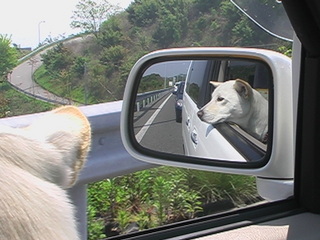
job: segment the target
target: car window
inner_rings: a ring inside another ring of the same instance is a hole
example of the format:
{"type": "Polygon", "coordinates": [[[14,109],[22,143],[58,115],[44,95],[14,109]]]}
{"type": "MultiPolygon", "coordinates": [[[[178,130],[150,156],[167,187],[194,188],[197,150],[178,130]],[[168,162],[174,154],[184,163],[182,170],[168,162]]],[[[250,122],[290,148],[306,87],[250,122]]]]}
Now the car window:
{"type": "Polygon", "coordinates": [[[203,83],[203,80],[205,76],[207,65],[207,61],[203,61],[199,60],[200,61],[194,61],[192,62],[188,72],[188,79],[186,87],[186,92],[192,99],[196,104],[199,102],[199,99],[201,87],[203,83]]]}
{"type": "Polygon", "coordinates": [[[225,78],[225,80],[232,79],[240,78],[248,82],[252,82],[255,75],[255,69],[256,67],[254,63],[250,64],[250,62],[246,62],[234,60],[235,61],[228,61],[226,69],[225,78]]]}
{"type": "Polygon", "coordinates": [[[242,79],[249,83],[253,88],[257,90],[267,99],[268,99],[268,89],[272,84],[272,77],[271,70],[267,68],[264,64],[255,62],[254,61],[245,63],[237,61],[233,61],[228,63],[228,68],[227,66],[225,77],[226,75],[225,80],[231,79],[235,79],[237,78],[242,79]]]}

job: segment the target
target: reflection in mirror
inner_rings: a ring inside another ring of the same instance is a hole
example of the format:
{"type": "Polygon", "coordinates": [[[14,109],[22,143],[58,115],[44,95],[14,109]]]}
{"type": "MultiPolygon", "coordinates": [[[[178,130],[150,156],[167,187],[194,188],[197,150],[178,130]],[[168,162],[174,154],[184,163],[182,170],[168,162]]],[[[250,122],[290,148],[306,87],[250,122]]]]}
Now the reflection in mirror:
{"type": "Polygon", "coordinates": [[[271,141],[268,137],[269,107],[271,110],[271,91],[273,83],[271,70],[268,65],[261,61],[249,59],[231,58],[210,58],[212,59],[170,61],[155,63],[146,69],[141,78],[136,99],[134,117],[134,128],[136,140],[142,147],[159,152],[180,155],[192,156],[209,159],[238,162],[251,162],[261,160],[266,153],[267,147],[271,141]]]}

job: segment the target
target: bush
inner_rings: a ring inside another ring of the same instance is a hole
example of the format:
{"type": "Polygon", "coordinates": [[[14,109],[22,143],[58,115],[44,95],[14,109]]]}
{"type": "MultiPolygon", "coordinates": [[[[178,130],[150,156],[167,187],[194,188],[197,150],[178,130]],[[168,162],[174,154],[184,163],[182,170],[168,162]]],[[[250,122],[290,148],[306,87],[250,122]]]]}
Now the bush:
{"type": "Polygon", "coordinates": [[[139,1],[135,1],[129,5],[129,6],[126,10],[128,13],[128,19],[132,24],[140,27],[144,27],[147,26],[155,21],[157,17],[158,3],[156,0],[141,0],[139,1]]]}
{"type": "Polygon", "coordinates": [[[234,45],[243,46],[247,46],[256,44],[256,43],[253,37],[254,33],[254,32],[250,26],[248,18],[245,16],[244,16],[236,23],[232,30],[233,36],[233,43],[234,45]]]}
{"type": "Polygon", "coordinates": [[[216,1],[208,0],[194,0],[193,2],[195,6],[196,9],[198,9],[198,11],[203,12],[207,12],[211,10],[209,9],[216,8],[221,2],[221,0],[214,0],[216,1]]]}
{"type": "Polygon", "coordinates": [[[180,40],[186,33],[187,25],[188,21],[189,3],[185,0],[170,0],[165,1],[159,1],[158,17],[159,16],[158,20],[157,27],[153,35],[154,41],[161,47],[166,47],[172,43],[180,40]]]}
{"type": "Polygon", "coordinates": [[[53,109],[55,105],[41,101],[37,100],[26,95],[21,93],[13,88],[6,82],[0,82],[0,93],[1,91],[0,100],[0,117],[5,117],[16,116],[24,114],[30,114],[39,112],[48,111],[53,109]]]}
{"type": "Polygon", "coordinates": [[[100,60],[103,64],[115,66],[116,68],[118,67],[125,56],[127,50],[124,47],[120,45],[116,45],[105,49],[104,50],[100,59],[100,60]]]}
{"type": "Polygon", "coordinates": [[[76,57],[71,67],[71,70],[75,77],[78,78],[82,78],[84,76],[86,69],[86,65],[87,59],[84,57],[79,56],[81,57],[76,57]]]}
{"type": "Polygon", "coordinates": [[[118,45],[122,42],[122,39],[123,35],[119,26],[119,23],[118,18],[114,17],[113,17],[108,20],[104,22],[101,26],[99,32],[100,30],[98,41],[101,46],[105,47],[109,47],[113,46],[118,45]]]}
{"type": "Polygon", "coordinates": [[[64,47],[63,43],[60,43],[51,49],[49,49],[46,53],[41,55],[43,63],[48,72],[55,74],[58,73],[63,70],[68,70],[71,65],[72,65],[74,58],[71,52],[65,47],[64,47]]]}
{"type": "MultiPolygon", "coordinates": [[[[102,228],[99,224],[102,219],[105,226],[109,226],[109,232],[107,236],[122,234],[128,231],[128,226],[135,224],[141,230],[187,219],[195,218],[199,215],[204,215],[209,213],[203,211],[208,204],[226,200],[231,203],[228,205],[234,207],[244,204],[251,203],[257,201],[257,194],[255,184],[255,178],[251,177],[232,175],[168,167],[160,167],[158,168],[142,171],[112,179],[108,179],[100,182],[89,184],[88,193],[88,201],[90,214],[96,216],[90,216],[89,221],[93,221],[94,226],[89,222],[89,232],[93,231],[97,236],[97,229],[102,228]]],[[[210,212],[214,211],[218,212],[225,209],[210,209],[210,212]]]]}

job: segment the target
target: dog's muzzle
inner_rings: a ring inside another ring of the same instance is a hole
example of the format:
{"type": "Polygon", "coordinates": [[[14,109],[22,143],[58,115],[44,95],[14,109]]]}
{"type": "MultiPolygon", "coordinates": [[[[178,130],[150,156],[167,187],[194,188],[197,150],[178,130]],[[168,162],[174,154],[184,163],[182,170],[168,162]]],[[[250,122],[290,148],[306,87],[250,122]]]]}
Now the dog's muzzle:
{"type": "Polygon", "coordinates": [[[197,115],[200,119],[201,120],[202,120],[204,113],[204,111],[203,110],[199,110],[197,113],[197,115]]]}

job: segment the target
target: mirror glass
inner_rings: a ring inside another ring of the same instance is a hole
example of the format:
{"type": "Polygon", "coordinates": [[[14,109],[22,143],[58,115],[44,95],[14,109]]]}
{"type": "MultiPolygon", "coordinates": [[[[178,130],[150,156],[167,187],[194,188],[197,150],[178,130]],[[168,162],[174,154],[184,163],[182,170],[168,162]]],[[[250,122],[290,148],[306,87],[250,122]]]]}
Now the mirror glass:
{"type": "Polygon", "coordinates": [[[154,63],[146,68],[141,77],[137,92],[133,117],[135,140],[144,148],[159,152],[180,155],[193,156],[208,159],[236,162],[255,162],[264,158],[271,140],[268,136],[269,123],[271,118],[269,111],[272,107],[272,100],[273,78],[271,70],[267,64],[261,61],[253,59],[231,58],[205,58],[207,59],[173,60],[154,63]]]}

